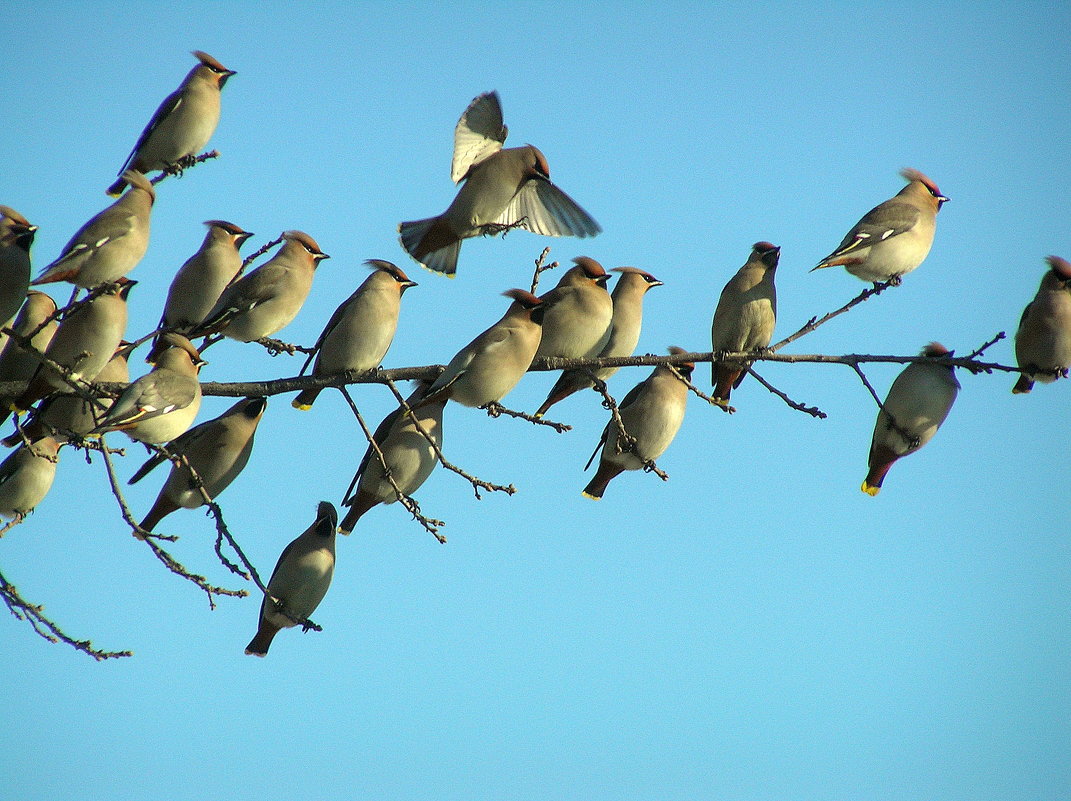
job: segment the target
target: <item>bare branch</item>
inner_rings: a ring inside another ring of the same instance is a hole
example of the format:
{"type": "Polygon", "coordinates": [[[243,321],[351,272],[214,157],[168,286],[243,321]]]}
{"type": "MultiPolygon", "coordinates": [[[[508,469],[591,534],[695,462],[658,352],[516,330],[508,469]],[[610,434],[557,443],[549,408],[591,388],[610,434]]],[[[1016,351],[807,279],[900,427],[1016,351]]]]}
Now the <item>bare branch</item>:
{"type": "Polygon", "coordinates": [[[556,261],[550,263],[544,266],[544,262],[551,249],[548,245],[535,260],[535,266],[530,291],[534,295],[539,284],[540,276],[543,272],[557,268],[560,264],[556,261]]]}
{"type": "Polygon", "coordinates": [[[771,351],[775,352],[794,341],[811,332],[830,320],[846,312],[870,298],[880,294],[890,287],[900,285],[900,278],[895,278],[883,283],[876,283],[871,287],[864,290],[856,297],[840,308],[826,314],[820,318],[812,318],[794,333],[770,347],[771,351]]]}
{"type": "Polygon", "coordinates": [[[562,423],[547,420],[541,417],[536,417],[523,412],[509,409],[496,400],[479,408],[486,410],[489,417],[496,418],[503,415],[525,420],[534,424],[550,427],[559,433],[563,433],[572,430],[572,426],[562,423]]]}
{"type": "Polygon", "coordinates": [[[826,419],[828,415],[816,407],[812,406],[807,406],[803,404],[792,400],[786,394],[775,387],[768,382],[751,367],[747,367],[747,372],[750,374],[772,393],[779,397],[790,407],[794,409],[808,414],[819,419],[826,419]]]}
{"type": "Polygon", "coordinates": [[[221,154],[216,150],[211,150],[196,156],[189,156],[167,166],[157,175],[149,181],[154,185],[158,184],[166,178],[173,175],[181,177],[185,170],[189,169],[196,165],[212,159],[218,158],[221,154]]]}

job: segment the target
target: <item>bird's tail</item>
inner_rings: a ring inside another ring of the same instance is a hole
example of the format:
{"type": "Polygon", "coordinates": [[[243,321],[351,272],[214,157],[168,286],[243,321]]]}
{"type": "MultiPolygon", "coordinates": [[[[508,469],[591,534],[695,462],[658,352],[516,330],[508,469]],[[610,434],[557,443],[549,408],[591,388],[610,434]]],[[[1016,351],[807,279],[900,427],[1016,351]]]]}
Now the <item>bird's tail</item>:
{"type": "Polygon", "coordinates": [[[420,264],[430,270],[454,277],[456,273],[461,241],[445,222],[439,217],[400,223],[398,228],[401,243],[407,252],[420,264]]]}

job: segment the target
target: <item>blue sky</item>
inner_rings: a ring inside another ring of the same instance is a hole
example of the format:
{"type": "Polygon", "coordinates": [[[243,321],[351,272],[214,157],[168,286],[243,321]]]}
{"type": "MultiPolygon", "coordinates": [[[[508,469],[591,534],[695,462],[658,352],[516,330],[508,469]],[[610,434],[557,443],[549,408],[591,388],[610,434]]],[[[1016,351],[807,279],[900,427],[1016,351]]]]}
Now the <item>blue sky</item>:
{"type": "MultiPolygon", "coordinates": [[[[197,589],[166,572],[120,520],[101,465],[64,450],[55,487],[31,518],[0,540],[0,570],[74,636],[136,656],[103,664],[39,639],[10,616],[0,622],[9,678],[1,697],[9,730],[0,765],[10,797],[247,798],[1059,799],[1071,784],[1071,702],[1068,507],[1068,381],[1013,398],[1009,374],[959,375],[964,390],[935,440],[895,466],[877,499],[860,493],[876,406],[847,367],[766,364],[760,372],[782,390],[829,413],[822,422],[794,412],[752,380],[738,390],[731,419],[693,397],[680,435],[658,464],[671,475],[624,474],[597,505],[581,497],[586,462],[607,416],[594,395],[573,396],[550,414],[575,426],[567,435],[453,406],[445,417],[446,455],[473,473],[520,489],[477,502],[462,479],[439,470],[416,495],[426,513],[447,520],[442,547],[395,505],[375,509],[340,543],[335,583],[314,617],[323,633],[281,632],[267,660],[244,657],[260,599],[225,600],[212,612],[197,589]]],[[[279,336],[308,345],[376,257],[396,261],[414,280],[386,366],[441,363],[503,312],[503,289],[529,285],[532,262],[546,244],[563,264],[577,255],[647,269],[666,283],[649,294],[639,352],[709,349],[709,324],[720,288],[761,238],[780,245],[778,338],[856,295],[865,285],[840,270],[807,272],[869,208],[900,190],[900,167],[923,169],[948,197],[929,259],[896,288],[790,346],[790,353],[915,353],[932,339],[964,354],[1004,330],[987,358],[1012,363],[1011,336],[1051,253],[1071,257],[1066,197],[1071,145],[1066,38],[1071,11],[1048,4],[765,4],[487,5],[191,3],[178,15],[120,4],[38,4],[7,9],[1,200],[39,225],[34,266],[46,265],[81,224],[109,202],[103,193],[149,116],[205,50],[239,73],[225,87],[223,119],[211,144],[223,157],[160,185],[149,254],[134,272],[130,333],[153,327],[174,271],[200,244],[203,220],[223,217],[257,233],[249,251],[288,228],[307,230],[328,254],[303,313],[279,336]],[[453,124],[474,95],[497,88],[513,144],[534,143],[546,153],[554,179],[604,226],[596,240],[547,239],[523,233],[465,243],[454,282],[420,270],[398,246],[396,223],[442,212],[455,192],[449,178],[453,124]]],[[[249,467],[220,499],[231,529],[265,576],[285,544],[310,523],[318,500],[339,501],[366,446],[340,395],[326,392],[308,414],[272,398],[249,467]]],[[[228,341],[210,350],[205,381],[295,375],[301,362],[228,341]]],[[[180,536],[175,556],[216,582],[238,587],[212,555],[213,524],[199,512],[177,512],[160,528],[180,536]]],[[[372,425],[393,407],[387,389],[366,385],[354,394],[372,425]]],[[[532,373],[506,401],[532,411],[554,380],[532,373]]],[[[126,493],[136,513],[145,512],[165,477],[159,472],[126,493]]],[[[621,370],[609,387],[618,398],[649,371],[621,370]]],[[[866,370],[882,395],[899,370],[890,364],[866,370]]],[[[206,399],[200,420],[219,414],[231,400],[206,399]]],[[[135,446],[118,469],[127,477],[142,463],[135,446]]]]}

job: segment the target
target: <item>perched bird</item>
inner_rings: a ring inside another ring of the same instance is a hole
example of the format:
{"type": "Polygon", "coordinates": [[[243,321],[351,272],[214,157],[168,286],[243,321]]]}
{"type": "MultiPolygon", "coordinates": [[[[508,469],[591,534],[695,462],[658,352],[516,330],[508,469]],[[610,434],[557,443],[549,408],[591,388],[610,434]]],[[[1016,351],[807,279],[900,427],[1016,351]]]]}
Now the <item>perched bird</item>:
{"type": "Polygon", "coordinates": [[[124,171],[129,168],[143,173],[164,169],[172,165],[187,166],[207,143],[216,129],[220,115],[220,92],[227,81],[235,72],[226,68],[210,55],[201,51],[192,51],[199,64],[190,71],[177,89],[165,98],[143,131],[119,173],[120,178],[107,189],[109,195],[119,195],[128,179],[124,171]]]}
{"type": "Polygon", "coordinates": [[[63,249],[60,256],[44,269],[42,274],[31,283],[37,285],[63,281],[67,281],[80,288],[91,288],[118,280],[132,270],[145,255],[149,241],[151,212],[155,199],[155,191],[152,185],[141,173],[130,170],[123,173],[124,179],[131,186],[121,198],[92,218],[79,229],[63,249]]]}
{"type": "MultiPolygon", "coordinates": [[[[660,457],[672,442],[684,418],[689,391],[687,386],[668,366],[660,365],[643,381],[630,390],[618,407],[625,433],[636,441],[631,447],[621,433],[621,426],[612,418],[603,431],[600,441],[584,469],[588,469],[597,454],[602,451],[600,463],[595,475],[583,491],[584,496],[594,500],[601,500],[610,481],[625,470],[637,470],[660,457]]],[[[677,371],[687,380],[694,369],[694,364],[688,362],[675,365],[677,371]]],[[[668,349],[671,355],[686,353],[684,349],[675,346],[668,349]]]]}
{"type": "Polygon", "coordinates": [[[30,445],[23,444],[9,455],[0,465],[0,517],[21,519],[31,512],[46,496],[54,481],[60,444],[54,439],[46,437],[30,445]]]}
{"type": "MultiPolygon", "coordinates": [[[[764,241],[753,245],[748,260],[723,288],[712,322],[712,349],[715,354],[730,352],[747,352],[768,347],[774,331],[776,318],[776,305],[775,274],[779,259],[780,248],[764,241]]],[[[712,366],[713,399],[716,403],[727,407],[732,388],[738,387],[747,372],[743,367],[713,361],[712,366]]]]}
{"type": "Polygon", "coordinates": [[[567,195],[550,181],[548,164],[543,154],[533,145],[502,149],[507,135],[497,91],[478,95],[470,104],[456,125],[451,176],[455,183],[465,180],[449,208],[437,217],[400,223],[399,228],[401,244],[415,260],[429,269],[452,276],[455,272],[462,239],[493,232],[500,228],[519,226],[534,233],[550,236],[595,236],[602,228],[567,195]]]}
{"type": "Polygon", "coordinates": [[[0,323],[10,320],[16,315],[26,298],[29,285],[31,265],[30,258],[30,249],[35,237],[37,226],[31,224],[20,214],[9,206],[0,205],[0,323]]]}
{"type": "Polygon", "coordinates": [[[503,317],[457,353],[432,385],[418,407],[441,400],[451,400],[469,407],[481,407],[500,400],[513,389],[530,366],[539,345],[543,315],[543,301],[523,289],[511,289],[503,293],[513,301],[503,317]]]}
{"type": "Polygon", "coordinates": [[[167,332],[160,337],[146,361],[154,365],[153,370],[130,384],[119,396],[93,432],[124,430],[132,439],[151,444],[161,444],[174,440],[190,427],[200,407],[202,394],[197,375],[203,363],[197,350],[189,340],[175,332],[167,332]]]}
{"type": "Polygon", "coordinates": [[[542,337],[535,357],[586,358],[596,356],[609,340],[613,311],[613,300],[605,287],[610,277],[599,263],[588,257],[574,258],[575,265],[564,274],[555,288],[541,296],[544,306],[542,337]]]}
{"type": "MultiPolygon", "coordinates": [[[[622,273],[612,294],[613,311],[609,338],[597,355],[601,357],[624,357],[632,355],[639,340],[641,328],[643,300],[648,289],[664,284],[648,272],[632,267],[618,267],[610,271],[622,273]]],[[[574,393],[595,386],[587,370],[567,370],[563,372],[534,416],[541,417],[555,404],[574,393]]],[[[618,368],[601,368],[593,371],[598,379],[604,382],[617,372],[618,368]]]]}
{"type": "MultiPolygon", "coordinates": [[[[267,400],[264,396],[241,399],[217,418],[202,423],[189,430],[167,445],[170,454],[184,457],[196,473],[209,497],[215,500],[244,469],[250,456],[257,427],[266,409],[267,400]]],[[[204,499],[188,467],[172,465],[170,473],[152,507],[140,525],[141,530],[150,531],[165,517],[180,508],[194,509],[204,504],[204,499]]],[[[135,484],[166,459],[162,454],[154,453],[129,480],[128,484],[135,484]]]]}
{"type": "Polygon", "coordinates": [[[1030,393],[1035,381],[1050,383],[1056,379],[1055,373],[1037,371],[1059,371],[1065,374],[1071,365],[1071,262],[1056,256],[1048,256],[1047,262],[1051,268],[1045,273],[1035,297],[1025,308],[1015,337],[1015,350],[1018,367],[1027,371],[1021,374],[1013,389],[1013,394],[1030,393]]]}
{"type": "Polygon", "coordinates": [[[335,562],[335,548],[337,513],[332,503],[320,501],[314,523],[287,546],[283,551],[267,585],[267,591],[261,609],[258,631],[245,650],[245,654],[265,657],[278,630],[298,625],[295,619],[308,619],[323,599],[331,583],[335,562]]]}
{"type": "MultiPolygon", "coordinates": [[[[45,352],[48,359],[71,371],[71,380],[94,380],[114,354],[123,338],[127,322],[127,300],[130,290],[137,282],[123,278],[108,287],[100,294],[67,314],[59,325],[45,352]]],[[[16,411],[24,411],[37,401],[51,393],[68,391],[71,385],[65,377],[46,363],[40,363],[26,390],[12,405],[16,411]]],[[[0,415],[0,423],[7,416],[4,410],[0,415]]]]}
{"type": "MultiPolygon", "coordinates": [[[[312,376],[332,375],[350,370],[362,372],[379,367],[394,337],[399,315],[401,298],[406,289],[418,285],[406,276],[404,272],[391,262],[376,259],[365,262],[375,271],[336,310],[320,335],[314,347],[316,353],[312,376]]],[[[303,410],[309,410],[322,390],[316,388],[303,390],[292,403],[294,407],[303,410]]],[[[307,359],[302,374],[309,364],[307,359]]]]}
{"type": "MultiPolygon", "coordinates": [[[[862,491],[872,496],[877,495],[890,468],[899,458],[920,448],[930,440],[947,417],[960,387],[951,366],[915,362],[908,365],[894,381],[877,417],[868,460],[869,471],[861,487],[862,491]]],[[[951,357],[953,353],[934,341],[923,349],[922,355],[930,358],[951,357]]]]}
{"type": "MultiPolygon", "coordinates": [[[[27,294],[26,300],[12,326],[12,330],[18,335],[25,337],[32,333],[29,344],[38,352],[45,352],[58,326],[57,319],[50,319],[57,310],[56,304],[50,295],[31,289],[27,294]]],[[[23,382],[27,381],[34,375],[40,363],[36,355],[13,339],[8,339],[0,353],[0,381],[23,382]]],[[[16,398],[10,396],[0,397],[0,410],[8,410],[16,398]]]]}
{"type": "MultiPolygon", "coordinates": [[[[45,436],[50,436],[64,444],[72,439],[84,439],[96,428],[114,402],[114,398],[106,394],[95,394],[96,401],[89,400],[80,395],[71,393],[55,393],[44,399],[30,421],[22,425],[21,435],[18,431],[0,441],[7,448],[26,440],[34,442],[45,436]]],[[[94,379],[95,383],[129,383],[128,358],[134,347],[133,343],[122,342],[111,359],[94,379]]]]}
{"type": "Polygon", "coordinates": [[[877,283],[891,281],[898,284],[901,277],[919,266],[929,253],[933,242],[937,213],[948,198],[942,195],[932,180],[917,170],[906,168],[900,173],[909,183],[895,196],[869,211],[844,238],[836,250],[819,262],[813,270],[834,266],[845,266],[846,270],[862,280],[877,283]]]}
{"type": "MultiPolygon", "coordinates": [[[[443,439],[442,422],[445,397],[440,398],[407,414],[401,406],[383,419],[372,436],[383,455],[382,463],[370,444],[342,504],[350,508],[339,528],[340,533],[349,534],[361,516],[377,504],[390,504],[398,500],[394,487],[385,475],[383,467],[384,462],[402,494],[412,495],[430,475],[437,462],[436,447],[441,448],[443,439]],[[427,440],[429,436],[435,447],[427,440]]],[[[431,386],[431,381],[423,381],[405,402],[413,409],[431,386]]]]}
{"type": "Polygon", "coordinates": [[[321,251],[315,240],[304,232],[294,230],[283,233],[284,243],[274,257],[227,287],[203,322],[190,333],[191,337],[217,333],[242,342],[254,341],[275,334],[294,319],[308,296],[318,263],[330,257],[321,251]]]}
{"type": "Polygon", "coordinates": [[[204,223],[209,229],[201,246],[179,269],[170,286],[159,328],[185,334],[200,324],[214,307],[223,292],[239,272],[243,263],[239,251],[241,247],[252,234],[229,222],[221,220],[209,220],[204,223]]]}

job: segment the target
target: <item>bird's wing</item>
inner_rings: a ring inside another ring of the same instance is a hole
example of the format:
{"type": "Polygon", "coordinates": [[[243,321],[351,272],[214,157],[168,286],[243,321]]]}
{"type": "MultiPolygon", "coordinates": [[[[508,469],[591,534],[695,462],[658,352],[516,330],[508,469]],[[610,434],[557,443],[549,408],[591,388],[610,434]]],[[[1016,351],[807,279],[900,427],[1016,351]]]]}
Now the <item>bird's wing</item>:
{"type": "MultiPolygon", "coordinates": [[[[371,459],[377,458],[370,443],[352,480],[341,504],[347,506],[352,505],[353,493],[359,481],[371,459]]],[[[378,446],[382,447],[390,430],[403,413],[404,409],[400,406],[382,420],[373,435],[373,439],[378,446]]]]}
{"type": "MultiPolygon", "coordinates": [[[[218,420],[208,420],[186,431],[168,445],[168,450],[174,455],[179,455],[186,452],[199,440],[210,434],[210,428],[218,420]]],[[[138,469],[127,482],[131,485],[139,481],[166,459],[160,452],[154,452],[152,456],[138,469]]]]}
{"type": "Polygon", "coordinates": [[[918,224],[921,214],[919,210],[912,204],[891,200],[876,207],[866,214],[852,230],[848,233],[835,251],[826,257],[825,261],[848,254],[857,248],[869,246],[911,230],[918,224]]]}
{"type": "Polygon", "coordinates": [[[502,112],[497,92],[492,91],[475,97],[457,123],[454,136],[454,150],[451,171],[451,178],[456,184],[464,178],[472,166],[500,150],[507,137],[507,129],[503,123],[502,112]]]}
{"type": "Polygon", "coordinates": [[[79,229],[67,244],[57,259],[42,270],[38,281],[52,274],[65,272],[70,266],[68,263],[88,256],[108,243],[126,235],[133,229],[136,223],[136,215],[126,208],[113,206],[90,220],[79,229]]]}
{"type": "Polygon", "coordinates": [[[227,288],[217,303],[215,313],[206,318],[197,328],[198,335],[202,332],[222,329],[238,314],[249,311],[261,303],[270,299],[277,294],[277,287],[284,282],[286,271],[281,265],[267,263],[259,269],[238,280],[227,288]]]}
{"type": "Polygon", "coordinates": [[[135,155],[163,120],[178,109],[183,101],[182,90],[178,89],[167,96],[157,109],[141,134],[117,175],[121,175],[130,165],[135,155]]]}
{"type": "Polygon", "coordinates": [[[565,193],[548,180],[541,178],[531,178],[525,182],[514,196],[505,210],[495,222],[502,225],[520,225],[531,232],[548,236],[574,236],[582,238],[596,235],[602,230],[600,225],[565,193]]]}
{"type": "Polygon", "coordinates": [[[157,370],[133,383],[117,400],[98,429],[130,427],[142,421],[153,418],[190,405],[196,397],[196,380],[169,370],[157,370]]]}

